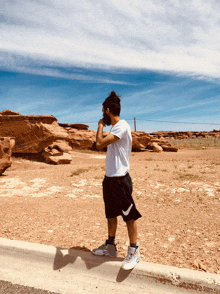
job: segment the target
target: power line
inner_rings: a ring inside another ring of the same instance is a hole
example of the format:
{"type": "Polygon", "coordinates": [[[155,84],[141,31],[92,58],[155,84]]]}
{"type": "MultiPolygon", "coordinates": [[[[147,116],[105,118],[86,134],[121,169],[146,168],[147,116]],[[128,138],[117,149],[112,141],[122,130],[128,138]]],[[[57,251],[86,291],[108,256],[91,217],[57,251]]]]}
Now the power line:
{"type": "MultiPolygon", "coordinates": [[[[219,124],[215,123],[202,123],[188,122],[184,122],[168,121],[157,120],[143,119],[136,119],[136,121],[142,121],[157,122],[166,123],[181,124],[191,124],[206,125],[220,125],[220,122],[219,124]]],[[[98,123],[98,121],[94,122],[80,122],[77,124],[87,124],[98,123]]],[[[125,119],[128,121],[134,121],[134,119],[125,119]]]]}
{"type": "MultiPolygon", "coordinates": [[[[184,122],[168,121],[153,120],[137,119],[135,120],[138,121],[146,121],[159,122],[168,123],[183,124],[197,124],[202,125],[200,124],[205,125],[220,125],[220,124],[212,123],[202,123],[188,122],[184,122]]],[[[126,119],[130,121],[133,119],[126,119]]]]}

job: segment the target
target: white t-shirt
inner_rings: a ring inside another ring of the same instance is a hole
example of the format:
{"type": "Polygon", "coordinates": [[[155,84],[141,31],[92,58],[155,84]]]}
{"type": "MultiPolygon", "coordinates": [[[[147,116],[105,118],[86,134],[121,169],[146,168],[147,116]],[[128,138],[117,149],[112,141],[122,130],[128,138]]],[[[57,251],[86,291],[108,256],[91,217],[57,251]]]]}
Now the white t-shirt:
{"type": "Polygon", "coordinates": [[[125,120],[121,120],[113,126],[112,127],[110,131],[110,133],[120,138],[119,139],[119,140],[107,146],[106,165],[105,175],[109,177],[122,176],[126,175],[126,174],[129,170],[129,157],[131,152],[132,146],[132,139],[130,126],[128,124],[125,120]]]}

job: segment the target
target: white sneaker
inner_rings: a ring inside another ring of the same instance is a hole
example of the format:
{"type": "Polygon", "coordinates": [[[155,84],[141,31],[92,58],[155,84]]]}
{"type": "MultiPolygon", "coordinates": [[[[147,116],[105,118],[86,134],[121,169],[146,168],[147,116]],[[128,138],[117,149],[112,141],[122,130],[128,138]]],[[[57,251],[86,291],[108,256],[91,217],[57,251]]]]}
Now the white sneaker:
{"type": "Polygon", "coordinates": [[[103,256],[116,257],[117,255],[117,248],[115,244],[107,244],[107,239],[105,243],[106,244],[104,244],[99,247],[92,250],[92,253],[95,255],[99,256],[103,256]]]}
{"type": "Polygon", "coordinates": [[[136,248],[132,247],[129,246],[128,248],[128,252],[127,256],[124,260],[121,267],[122,267],[122,269],[126,270],[130,270],[134,268],[137,263],[138,261],[139,263],[140,258],[139,247],[136,248]]]}

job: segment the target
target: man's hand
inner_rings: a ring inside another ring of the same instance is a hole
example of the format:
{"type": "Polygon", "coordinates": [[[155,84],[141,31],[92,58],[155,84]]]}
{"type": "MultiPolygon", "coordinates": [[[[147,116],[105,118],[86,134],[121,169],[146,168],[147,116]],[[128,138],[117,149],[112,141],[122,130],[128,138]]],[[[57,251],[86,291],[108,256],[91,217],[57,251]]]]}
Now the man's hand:
{"type": "Polygon", "coordinates": [[[98,125],[99,126],[106,127],[105,122],[104,124],[104,119],[103,118],[99,120],[98,125]]]}

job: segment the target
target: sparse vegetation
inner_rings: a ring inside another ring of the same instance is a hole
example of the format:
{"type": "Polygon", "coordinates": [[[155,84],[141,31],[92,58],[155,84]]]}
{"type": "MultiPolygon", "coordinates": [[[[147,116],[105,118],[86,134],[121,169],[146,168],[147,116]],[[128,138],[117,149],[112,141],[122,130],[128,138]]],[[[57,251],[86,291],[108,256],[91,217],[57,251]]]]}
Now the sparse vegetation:
{"type": "Polygon", "coordinates": [[[95,179],[99,180],[104,178],[102,177],[104,176],[95,176],[95,179]]]}
{"type": "Polygon", "coordinates": [[[102,155],[107,153],[104,151],[99,151],[87,149],[74,149],[74,151],[82,153],[93,154],[102,154],[102,155]]]}
{"type": "Polygon", "coordinates": [[[188,173],[184,174],[178,174],[179,179],[192,180],[200,178],[198,177],[200,176],[193,174],[188,173]]]}
{"type": "Polygon", "coordinates": [[[215,165],[220,165],[220,162],[213,162],[210,164],[215,165]]]}
{"type": "Polygon", "coordinates": [[[207,148],[211,147],[215,147],[220,148],[220,138],[189,138],[185,139],[180,139],[168,140],[174,147],[191,149],[200,150],[204,147],[207,148]]]}
{"type": "Polygon", "coordinates": [[[70,177],[76,176],[81,174],[82,173],[86,172],[89,170],[87,169],[77,169],[77,170],[71,173],[70,177]]]}

